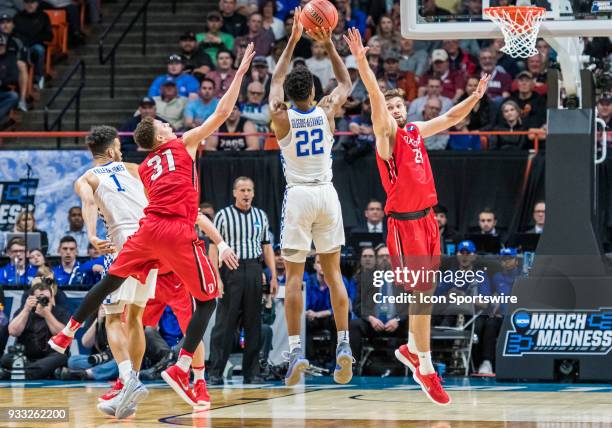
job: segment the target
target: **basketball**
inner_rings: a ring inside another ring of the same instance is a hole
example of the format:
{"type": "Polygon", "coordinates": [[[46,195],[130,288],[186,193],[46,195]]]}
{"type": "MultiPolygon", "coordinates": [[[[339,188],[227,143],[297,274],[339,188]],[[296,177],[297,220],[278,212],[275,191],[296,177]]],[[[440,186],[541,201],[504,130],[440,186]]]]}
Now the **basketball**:
{"type": "Polygon", "coordinates": [[[300,17],[302,25],[303,25],[305,30],[314,31],[317,27],[334,29],[338,22],[338,14],[334,5],[326,0],[311,0],[304,8],[300,17]]]}

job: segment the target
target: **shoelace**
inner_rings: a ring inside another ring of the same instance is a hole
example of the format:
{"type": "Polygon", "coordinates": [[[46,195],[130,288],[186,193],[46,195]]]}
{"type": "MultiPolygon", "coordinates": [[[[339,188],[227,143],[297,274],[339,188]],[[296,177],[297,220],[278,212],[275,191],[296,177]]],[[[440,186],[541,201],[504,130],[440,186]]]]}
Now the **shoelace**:
{"type": "Polygon", "coordinates": [[[432,387],[431,387],[435,392],[440,393],[444,392],[443,388],[442,387],[443,379],[441,379],[438,375],[434,373],[434,375],[432,378],[432,387]]]}

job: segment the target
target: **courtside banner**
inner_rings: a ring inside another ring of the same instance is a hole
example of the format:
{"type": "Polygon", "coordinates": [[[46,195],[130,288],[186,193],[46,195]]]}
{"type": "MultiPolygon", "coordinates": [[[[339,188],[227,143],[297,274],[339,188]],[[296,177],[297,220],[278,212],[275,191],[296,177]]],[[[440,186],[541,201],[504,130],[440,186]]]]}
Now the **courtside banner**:
{"type": "Polygon", "coordinates": [[[553,310],[519,309],[513,312],[511,320],[513,331],[508,331],[505,338],[504,351],[504,356],[519,356],[527,354],[565,354],[588,355],[607,355],[612,349],[612,308],[601,308],[596,310],[553,310]]]}
{"type": "Polygon", "coordinates": [[[92,158],[89,152],[84,150],[41,150],[29,151],[0,151],[0,231],[12,231],[17,215],[29,203],[30,209],[34,209],[37,229],[47,232],[50,246],[59,241],[61,233],[68,229],[68,209],[73,206],[80,206],[80,200],[74,192],[73,187],[75,180],[88,169],[92,166],[92,158]],[[30,180],[27,179],[28,164],[31,168],[30,180]]]}

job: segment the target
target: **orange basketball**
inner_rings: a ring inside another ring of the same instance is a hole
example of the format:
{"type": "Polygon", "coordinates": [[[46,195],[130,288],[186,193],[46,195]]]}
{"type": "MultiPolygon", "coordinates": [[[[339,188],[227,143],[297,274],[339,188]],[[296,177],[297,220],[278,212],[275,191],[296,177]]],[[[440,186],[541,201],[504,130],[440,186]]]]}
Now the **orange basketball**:
{"type": "Polygon", "coordinates": [[[334,29],[338,22],[338,14],[334,5],[326,0],[311,0],[303,9],[300,18],[302,24],[305,30],[315,30],[317,27],[334,29]]]}

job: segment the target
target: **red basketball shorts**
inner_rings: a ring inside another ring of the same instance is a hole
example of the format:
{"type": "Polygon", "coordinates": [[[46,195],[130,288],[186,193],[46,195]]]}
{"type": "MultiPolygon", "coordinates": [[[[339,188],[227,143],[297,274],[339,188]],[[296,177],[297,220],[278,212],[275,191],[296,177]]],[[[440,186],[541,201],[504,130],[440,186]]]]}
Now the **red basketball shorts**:
{"type": "Polygon", "coordinates": [[[155,294],[155,298],[148,300],[143,316],[143,326],[156,327],[163,313],[166,306],[170,307],[177,319],[182,332],[185,333],[193,312],[193,301],[191,296],[176,275],[172,273],[157,276],[155,294]]]}
{"type": "Polygon", "coordinates": [[[397,272],[398,267],[402,272],[401,279],[395,283],[403,285],[406,290],[428,291],[435,287],[435,278],[440,265],[440,237],[438,224],[434,213],[431,209],[429,214],[416,220],[400,220],[390,217],[388,219],[388,226],[387,245],[391,258],[392,269],[397,272]],[[403,273],[407,270],[414,271],[412,275],[406,277],[403,273]]]}
{"type": "Polygon", "coordinates": [[[218,297],[218,290],[215,272],[211,263],[205,253],[203,244],[197,237],[194,225],[185,221],[148,215],[140,221],[140,227],[137,232],[128,239],[117,257],[109,268],[109,274],[125,278],[132,276],[143,282],[150,270],[157,267],[162,272],[174,272],[185,286],[188,292],[197,300],[206,301],[218,297]]]}

